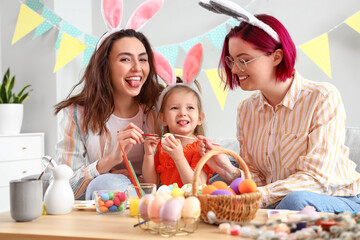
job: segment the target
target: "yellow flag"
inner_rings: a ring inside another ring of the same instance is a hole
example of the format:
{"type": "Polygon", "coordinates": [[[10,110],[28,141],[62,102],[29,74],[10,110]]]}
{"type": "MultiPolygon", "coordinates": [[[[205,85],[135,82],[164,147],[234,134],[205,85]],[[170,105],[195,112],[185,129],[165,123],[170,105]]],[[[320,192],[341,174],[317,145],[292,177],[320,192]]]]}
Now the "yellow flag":
{"type": "Polygon", "coordinates": [[[213,69],[209,70],[205,70],[207,76],[210,82],[214,92],[220,105],[222,110],[224,110],[224,107],[226,100],[228,92],[228,89],[224,90],[224,84],[221,80],[218,74],[218,70],[216,69],[213,69]]]}
{"type": "Polygon", "coordinates": [[[12,45],[13,44],[26,35],[31,31],[41,24],[41,23],[45,21],[45,19],[41,16],[25,5],[21,4],[19,13],[15,30],[12,41],[12,45]]]}
{"type": "Polygon", "coordinates": [[[360,10],[359,12],[355,14],[346,20],[345,23],[351,27],[352,28],[359,33],[360,33],[360,10]]]}
{"type": "Polygon", "coordinates": [[[303,50],[308,57],[310,57],[331,79],[331,71],[330,56],[329,51],[328,34],[326,33],[300,46],[301,50],[303,50]]]}
{"type": "Polygon", "coordinates": [[[175,73],[175,75],[181,78],[182,78],[183,70],[181,69],[174,69],[175,73]]]}
{"type": "Polygon", "coordinates": [[[75,38],[64,32],[63,32],[61,40],[57,58],[54,70],[54,73],[63,67],[78,55],[85,50],[87,46],[75,38]]]}

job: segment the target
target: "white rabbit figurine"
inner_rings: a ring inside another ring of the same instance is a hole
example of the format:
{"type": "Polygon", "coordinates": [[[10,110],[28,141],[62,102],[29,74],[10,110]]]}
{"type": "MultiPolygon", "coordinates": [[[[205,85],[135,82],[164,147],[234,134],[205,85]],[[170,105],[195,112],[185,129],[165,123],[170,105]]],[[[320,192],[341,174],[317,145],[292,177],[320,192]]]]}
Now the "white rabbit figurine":
{"type": "Polygon", "coordinates": [[[44,198],[45,209],[48,214],[66,214],[72,211],[74,203],[74,194],[69,182],[69,180],[73,174],[73,170],[69,166],[65,165],[60,165],[54,166],[50,164],[49,167],[52,172],[53,179],[45,193],[44,198]]]}

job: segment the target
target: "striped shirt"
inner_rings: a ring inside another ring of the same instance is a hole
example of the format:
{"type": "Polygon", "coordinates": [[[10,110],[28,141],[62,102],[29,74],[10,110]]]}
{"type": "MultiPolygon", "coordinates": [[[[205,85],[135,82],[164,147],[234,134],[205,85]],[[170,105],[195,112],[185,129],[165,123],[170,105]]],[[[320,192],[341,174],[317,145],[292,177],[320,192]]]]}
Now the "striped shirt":
{"type": "MultiPolygon", "coordinates": [[[[135,117],[127,119],[121,119],[111,115],[109,120],[106,125],[107,131],[101,135],[95,134],[90,131],[86,135],[81,128],[83,107],[76,106],[72,105],[62,110],[63,115],[59,125],[59,140],[56,147],[56,161],[60,164],[65,164],[71,167],[74,173],[70,180],[70,184],[73,190],[76,199],[82,196],[86,191],[88,184],[96,177],[100,175],[96,168],[98,160],[108,155],[113,149],[117,130],[123,129],[127,125],[132,122],[146,132],[155,133],[154,122],[153,118],[147,118],[148,122],[144,123],[146,117],[140,106],[139,112],[135,117]]],[[[134,146],[127,156],[131,162],[137,175],[141,173],[144,152],[143,151],[143,144],[134,146]]],[[[125,169],[124,162],[115,167],[117,169],[125,169]]]]}
{"type": "Polygon", "coordinates": [[[237,113],[237,135],[240,145],[240,154],[247,164],[254,180],[257,184],[259,190],[262,194],[262,207],[275,204],[288,194],[295,191],[308,191],[336,196],[353,196],[360,193],[360,174],[355,171],[356,164],[348,159],[349,149],[344,145],[345,135],[345,110],[338,90],[332,85],[327,83],[314,82],[304,79],[296,71],[294,79],[282,102],[273,108],[264,97],[261,92],[257,92],[239,105],[237,113]]]}

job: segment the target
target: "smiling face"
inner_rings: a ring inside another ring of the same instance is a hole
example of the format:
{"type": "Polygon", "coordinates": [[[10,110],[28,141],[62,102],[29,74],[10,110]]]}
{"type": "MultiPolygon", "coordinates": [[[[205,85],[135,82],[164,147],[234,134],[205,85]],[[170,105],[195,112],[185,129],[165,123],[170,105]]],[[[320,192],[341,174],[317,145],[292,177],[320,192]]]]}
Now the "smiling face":
{"type": "Polygon", "coordinates": [[[204,115],[199,107],[199,101],[196,95],[192,90],[179,88],[177,89],[173,89],[167,94],[169,94],[165,100],[163,108],[163,112],[159,112],[159,118],[161,122],[164,126],[168,127],[170,133],[175,134],[179,134],[194,137],[194,131],[196,127],[201,125],[204,118],[204,115]]]}
{"type": "Polygon", "coordinates": [[[247,64],[247,68],[244,72],[239,69],[235,63],[231,70],[232,73],[237,75],[239,80],[240,87],[244,90],[252,91],[255,90],[262,90],[266,89],[269,84],[274,82],[275,76],[276,65],[274,62],[271,54],[263,56],[264,52],[256,49],[250,44],[240,38],[236,37],[229,38],[229,44],[228,46],[231,59],[241,58],[246,61],[253,60],[251,59],[257,58],[247,64]]]}
{"type": "Polygon", "coordinates": [[[143,44],[137,38],[133,37],[125,37],[115,41],[113,45],[109,54],[109,62],[111,79],[114,90],[114,98],[123,97],[134,97],[138,95],[149,74],[150,68],[148,60],[148,56],[145,48],[143,44]]]}

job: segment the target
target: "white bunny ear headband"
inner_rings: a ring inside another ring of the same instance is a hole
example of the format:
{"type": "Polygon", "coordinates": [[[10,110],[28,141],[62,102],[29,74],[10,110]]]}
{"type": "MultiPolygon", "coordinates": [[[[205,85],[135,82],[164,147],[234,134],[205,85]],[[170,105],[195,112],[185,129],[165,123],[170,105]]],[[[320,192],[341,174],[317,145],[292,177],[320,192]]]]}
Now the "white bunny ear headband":
{"type": "MultiPolygon", "coordinates": [[[[97,49],[99,48],[104,40],[113,33],[121,30],[120,25],[122,19],[123,7],[123,0],[102,0],[101,6],[103,19],[106,25],[107,31],[99,40],[97,44],[97,49]]],[[[137,31],[151,18],[156,14],[163,4],[163,0],[147,0],[136,9],[133,13],[126,25],[125,29],[132,29],[137,31]]]]}
{"type": "Polygon", "coordinates": [[[232,17],[238,20],[239,21],[244,21],[263,30],[268,34],[275,40],[278,42],[281,42],[279,37],[277,33],[268,25],[258,19],[253,15],[238,5],[228,0],[200,0],[199,5],[210,11],[220,14],[224,14],[232,17]]]}
{"type": "Polygon", "coordinates": [[[163,79],[167,86],[162,92],[159,98],[158,103],[158,109],[160,109],[163,99],[166,93],[171,89],[176,86],[181,85],[188,87],[195,91],[199,97],[201,96],[199,92],[193,84],[201,69],[203,50],[202,43],[197,43],[190,49],[186,55],[183,65],[183,83],[176,83],[176,77],[175,72],[168,60],[160,53],[154,50],[154,61],[157,74],[163,79]]]}

